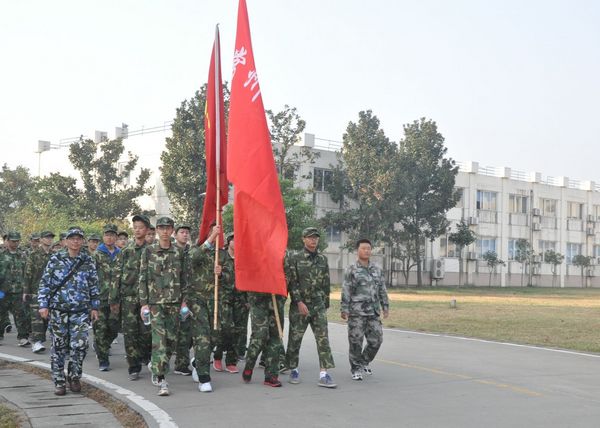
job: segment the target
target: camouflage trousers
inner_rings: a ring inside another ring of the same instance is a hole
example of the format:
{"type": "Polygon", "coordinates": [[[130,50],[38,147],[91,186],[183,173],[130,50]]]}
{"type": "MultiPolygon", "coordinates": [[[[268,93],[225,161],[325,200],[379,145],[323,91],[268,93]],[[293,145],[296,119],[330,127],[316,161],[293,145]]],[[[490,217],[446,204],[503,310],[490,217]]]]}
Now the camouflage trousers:
{"type": "Polygon", "coordinates": [[[152,335],[150,326],[144,325],[140,315],[141,307],[137,297],[131,296],[127,296],[122,298],[120,306],[125,353],[129,369],[129,373],[140,372],[143,364],[147,363],[150,359],[152,346],[152,335]]]}
{"type": "Polygon", "coordinates": [[[187,304],[192,314],[188,319],[191,326],[191,332],[194,351],[195,365],[199,380],[202,384],[211,380],[210,375],[210,355],[212,351],[215,339],[215,335],[212,329],[214,304],[211,299],[194,298],[193,300],[188,300],[187,304]]]}
{"type": "Polygon", "coordinates": [[[321,369],[327,369],[335,367],[328,336],[328,329],[326,308],[324,306],[318,307],[309,307],[309,314],[305,316],[301,315],[296,304],[292,303],[289,310],[289,329],[286,358],[287,362],[287,366],[291,369],[297,368],[299,363],[299,354],[302,340],[308,326],[310,325],[316,340],[317,350],[321,369]]]}
{"type": "Polygon", "coordinates": [[[154,305],[150,306],[151,314],[152,348],[151,363],[152,373],[158,376],[164,376],[167,374],[169,361],[175,348],[177,337],[177,329],[180,306],[175,303],[170,305],[154,305]]]}
{"type": "Polygon", "coordinates": [[[377,314],[372,316],[349,316],[348,322],[349,358],[351,371],[356,371],[368,365],[375,357],[383,341],[383,335],[382,322],[377,314]],[[366,339],[366,345],[363,349],[363,344],[366,339]]]}
{"type": "MultiPolygon", "coordinates": [[[[263,352],[265,363],[265,377],[270,376],[278,376],[279,370],[279,361],[283,350],[283,346],[276,323],[274,312],[272,308],[270,294],[256,293],[249,298],[250,306],[251,330],[250,340],[247,351],[245,370],[253,369],[260,353],[263,352]]],[[[283,309],[284,300],[278,297],[278,309],[281,321],[283,321],[284,310],[283,309]]]]}
{"type": "MultiPolygon", "coordinates": [[[[6,293],[3,299],[0,299],[0,320],[4,320],[5,326],[10,325],[9,314],[12,314],[17,330],[17,339],[21,339],[28,338],[31,331],[31,320],[29,312],[29,304],[22,301],[22,293],[6,293]]],[[[0,333],[0,337],[3,337],[4,333],[4,327],[0,333]]]]}
{"type": "Polygon", "coordinates": [[[65,361],[69,357],[68,372],[68,377],[72,379],[77,379],[81,377],[82,373],[82,365],[88,349],[88,330],[90,326],[90,319],[89,312],[83,312],[71,313],[54,310],[50,310],[49,330],[52,343],[50,357],[51,363],[52,377],[55,385],[64,385],[66,380],[64,371],[65,361]]]}
{"type": "Polygon", "coordinates": [[[48,321],[42,318],[39,313],[39,305],[37,301],[37,295],[33,295],[32,298],[30,307],[31,317],[31,338],[33,342],[46,342],[46,332],[48,328],[48,321]]]}
{"type": "Polygon", "coordinates": [[[93,323],[95,349],[98,360],[100,363],[109,361],[109,349],[114,339],[118,336],[119,328],[119,314],[115,314],[110,311],[110,307],[107,302],[101,302],[99,309],[99,316],[97,321],[93,323]]]}
{"type": "Polygon", "coordinates": [[[237,364],[237,354],[234,339],[235,341],[234,304],[232,298],[227,298],[225,299],[221,299],[219,306],[218,321],[221,328],[215,333],[216,337],[216,348],[214,352],[214,359],[221,360],[225,351],[226,353],[225,365],[233,365],[237,364]]]}
{"type": "Polygon", "coordinates": [[[185,321],[181,321],[178,317],[176,349],[175,368],[178,369],[188,368],[190,361],[190,349],[192,346],[192,322],[189,316],[185,321]]]}
{"type": "Polygon", "coordinates": [[[234,325],[233,342],[237,357],[245,355],[248,337],[247,336],[249,313],[249,306],[247,303],[245,298],[241,298],[236,294],[234,294],[233,303],[233,321],[234,325]]]}

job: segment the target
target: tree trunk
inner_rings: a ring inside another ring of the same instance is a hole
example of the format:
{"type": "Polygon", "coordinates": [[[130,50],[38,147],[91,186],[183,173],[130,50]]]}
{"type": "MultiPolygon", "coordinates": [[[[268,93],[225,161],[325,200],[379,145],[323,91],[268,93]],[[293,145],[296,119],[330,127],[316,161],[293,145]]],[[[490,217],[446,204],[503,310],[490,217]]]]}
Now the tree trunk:
{"type": "Polygon", "coordinates": [[[521,262],[522,273],[521,274],[521,287],[523,287],[524,279],[525,267],[525,263],[523,262],[521,262]]]}
{"type": "Polygon", "coordinates": [[[493,271],[494,270],[490,268],[489,278],[489,282],[488,286],[491,287],[492,277],[493,271]]]}
{"type": "Polygon", "coordinates": [[[463,247],[459,248],[459,278],[457,286],[458,289],[462,285],[463,269],[463,260],[462,255],[463,247]]]}
{"type": "Polygon", "coordinates": [[[418,287],[422,287],[422,270],[420,252],[420,244],[418,236],[415,240],[416,259],[417,265],[417,285],[418,287]]]}

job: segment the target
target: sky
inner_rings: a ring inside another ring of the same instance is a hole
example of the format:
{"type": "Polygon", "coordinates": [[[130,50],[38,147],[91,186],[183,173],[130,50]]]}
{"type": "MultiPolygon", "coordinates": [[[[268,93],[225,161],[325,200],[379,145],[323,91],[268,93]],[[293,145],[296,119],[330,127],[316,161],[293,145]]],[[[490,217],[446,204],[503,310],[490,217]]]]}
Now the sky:
{"type": "MultiPolygon", "coordinates": [[[[600,182],[597,151],[600,147],[600,2],[581,0],[561,1],[469,0],[343,0],[247,0],[255,59],[265,107],[279,112],[286,104],[295,107],[307,123],[306,131],[320,138],[341,141],[349,121],[357,121],[359,111],[370,109],[380,120],[387,137],[396,142],[403,138],[403,125],[423,117],[435,120],[448,148],[448,155],[459,161],[476,161],[483,166],[506,166],[519,170],[600,182]]],[[[82,135],[93,136],[94,130],[108,131],[110,137],[122,122],[132,130],[163,125],[174,118],[176,108],[206,81],[216,23],[220,24],[223,78],[230,81],[238,0],[143,0],[66,1],[31,0],[4,2],[0,16],[0,164],[25,165],[36,173],[38,165],[37,140],[58,141],[82,135]]],[[[164,135],[156,134],[140,149],[160,153],[164,135]]],[[[60,157],[45,153],[41,161],[61,169],[60,157]]]]}

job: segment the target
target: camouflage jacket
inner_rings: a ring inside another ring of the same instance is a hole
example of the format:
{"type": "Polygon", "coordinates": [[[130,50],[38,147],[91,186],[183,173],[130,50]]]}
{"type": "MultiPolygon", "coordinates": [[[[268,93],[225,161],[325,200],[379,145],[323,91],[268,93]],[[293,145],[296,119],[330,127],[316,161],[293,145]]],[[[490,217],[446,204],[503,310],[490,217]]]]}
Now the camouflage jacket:
{"type": "MultiPolygon", "coordinates": [[[[215,281],[214,268],[214,255],[215,249],[205,244],[195,245],[190,249],[188,254],[189,272],[189,286],[183,298],[193,300],[198,298],[205,299],[214,299],[214,285],[215,281]]],[[[223,250],[219,250],[219,263],[222,267],[222,273],[219,279],[220,289],[224,289],[233,288],[232,276],[233,272],[230,268],[233,264],[226,264],[226,252],[223,250]]]]}
{"type": "Polygon", "coordinates": [[[383,273],[379,267],[371,263],[367,267],[363,266],[357,261],[346,269],[342,286],[341,305],[341,313],[347,313],[351,316],[371,316],[380,314],[380,308],[388,311],[389,305],[386,287],[384,282],[383,273]]]}
{"type": "Polygon", "coordinates": [[[26,256],[21,250],[17,249],[14,253],[7,250],[0,255],[0,290],[1,290],[7,293],[13,293],[22,294],[23,292],[24,276],[25,272],[26,256]]]}
{"type": "Polygon", "coordinates": [[[220,299],[226,302],[233,303],[233,300],[236,295],[235,284],[235,271],[234,260],[228,252],[227,250],[222,250],[220,259],[222,262],[223,271],[224,273],[221,278],[219,283],[220,285],[220,299]]]}
{"type": "Polygon", "coordinates": [[[25,268],[25,277],[23,293],[36,295],[38,293],[39,285],[41,279],[45,268],[52,254],[52,251],[47,252],[40,246],[30,254],[27,260],[25,268]]]}
{"type": "MultiPolygon", "coordinates": [[[[261,307],[270,311],[274,311],[272,295],[270,293],[252,292],[247,292],[247,296],[248,302],[251,307],[261,307]]],[[[283,314],[284,310],[285,303],[287,299],[286,297],[280,295],[276,295],[276,302],[280,313],[283,314]]],[[[280,321],[283,322],[283,319],[280,321]]]]}
{"type": "Polygon", "coordinates": [[[161,248],[159,243],[155,243],[144,248],[141,255],[139,278],[138,280],[139,288],[139,297],[141,305],[168,304],[180,304],[187,285],[187,261],[183,250],[172,244],[168,249],[161,248]]]}
{"type": "Polygon", "coordinates": [[[117,301],[111,301],[109,298],[110,291],[118,287],[120,281],[122,264],[121,259],[121,251],[116,245],[112,254],[104,244],[100,244],[92,257],[95,260],[99,284],[99,289],[100,299],[103,304],[112,303],[120,303],[117,301]]]}
{"type": "Polygon", "coordinates": [[[109,303],[119,303],[123,297],[134,297],[139,298],[139,274],[142,254],[147,245],[144,242],[141,246],[136,244],[135,241],[128,244],[121,252],[121,270],[120,281],[114,284],[109,293],[109,303]]]}
{"type": "Polygon", "coordinates": [[[312,253],[306,249],[291,253],[286,257],[285,264],[285,268],[289,292],[292,302],[296,303],[301,301],[311,308],[329,307],[330,281],[328,262],[326,256],[318,252],[312,253]]]}
{"type": "Polygon", "coordinates": [[[39,308],[47,308],[56,309],[67,312],[81,312],[91,309],[99,309],[99,299],[98,278],[95,263],[89,255],[82,253],[72,259],[66,250],[61,250],[51,256],[42,276],[38,293],[39,308]],[[80,263],[74,275],[63,285],[59,288],[60,283],[77,263],[80,263]]]}

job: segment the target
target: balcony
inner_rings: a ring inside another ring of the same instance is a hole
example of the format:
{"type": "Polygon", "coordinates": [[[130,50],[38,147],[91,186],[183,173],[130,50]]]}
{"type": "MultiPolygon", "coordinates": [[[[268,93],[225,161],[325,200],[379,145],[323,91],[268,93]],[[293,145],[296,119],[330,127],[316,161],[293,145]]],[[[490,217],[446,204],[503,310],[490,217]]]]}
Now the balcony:
{"type": "Polygon", "coordinates": [[[583,223],[582,219],[572,218],[568,218],[567,221],[567,230],[578,231],[583,231],[583,223]]]}
{"type": "Polygon", "coordinates": [[[498,222],[498,213],[495,211],[482,210],[478,210],[477,213],[480,223],[490,223],[497,224],[498,222]]]}
{"type": "Polygon", "coordinates": [[[529,215],[525,213],[510,213],[509,216],[509,223],[510,225],[521,226],[528,226],[529,224],[529,215]]]}
{"type": "Polygon", "coordinates": [[[541,224],[542,228],[547,229],[556,229],[557,227],[557,221],[556,217],[546,216],[542,216],[541,219],[541,224]]]}

